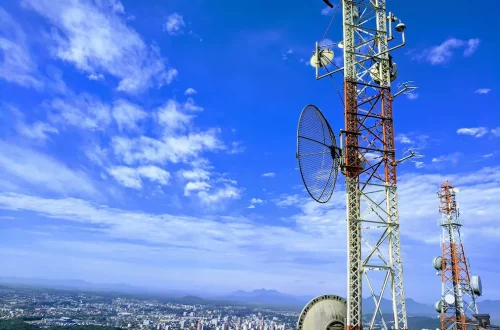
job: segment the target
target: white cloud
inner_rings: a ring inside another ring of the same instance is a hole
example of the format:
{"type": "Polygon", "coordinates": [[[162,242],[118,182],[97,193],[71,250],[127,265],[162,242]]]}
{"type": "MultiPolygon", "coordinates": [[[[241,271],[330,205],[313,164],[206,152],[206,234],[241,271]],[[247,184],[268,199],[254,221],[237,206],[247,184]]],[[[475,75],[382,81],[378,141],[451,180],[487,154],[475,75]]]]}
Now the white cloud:
{"type": "Polygon", "coordinates": [[[185,24],[182,16],[177,13],[173,13],[167,17],[167,21],[165,22],[163,26],[163,30],[169,34],[174,36],[178,35],[183,34],[183,30],[185,26],[185,24]]]}
{"type": "Polygon", "coordinates": [[[275,177],[276,175],[276,174],[272,172],[270,172],[262,174],[263,177],[275,177]]]}
{"type": "Polygon", "coordinates": [[[22,29],[4,9],[0,8],[0,52],[3,56],[0,56],[0,77],[8,82],[17,84],[24,87],[31,87],[39,90],[43,85],[38,76],[38,70],[36,65],[30,55],[26,40],[26,35],[22,29]]]}
{"type": "Polygon", "coordinates": [[[438,157],[432,158],[432,163],[448,163],[457,164],[462,157],[463,155],[459,152],[455,152],[450,154],[444,155],[442,155],[438,157]]]}
{"type": "Polygon", "coordinates": [[[48,139],[48,133],[57,134],[59,133],[58,129],[54,127],[47,123],[37,121],[31,125],[29,125],[24,123],[20,123],[17,125],[17,129],[20,134],[28,138],[38,141],[42,142],[48,139]]]}
{"type": "Polygon", "coordinates": [[[158,122],[164,129],[170,133],[176,132],[180,130],[182,131],[186,130],[188,125],[194,117],[193,115],[189,115],[183,112],[183,109],[180,103],[174,100],[168,100],[164,105],[157,109],[157,114],[158,122]]]}
{"type": "Polygon", "coordinates": [[[92,197],[99,195],[98,191],[94,185],[92,180],[83,170],[72,170],[65,165],[48,156],[20,145],[19,146],[10,144],[0,141],[0,170],[1,168],[0,181],[9,182],[16,184],[21,183],[26,187],[33,191],[49,191],[61,194],[73,194],[92,197]]]}
{"type": "Polygon", "coordinates": [[[206,191],[202,191],[198,192],[198,196],[202,204],[209,206],[216,207],[220,206],[220,203],[225,200],[232,199],[241,199],[241,194],[240,189],[234,186],[230,185],[226,185],[223,187],[212,190],[208,192],[206,191]]]}
{"type": "Polygon", "coordinates": [[[74,64],[76,68],[91,75],[101,71],[105,72],[119,79],[118,90],[133,93],[143,91],[153,85],[160,87],[165,84],[170,84],[177,74],[175,69],[167,68],[165,60],[161,57],[159,48],[155,46],[147,46],[139,35],[132,29],[126,26],[124,19],[120,16],[122,5],[111,5],[106,1],[93,2],[85,0],[60,1],[56,7],[51,0],[23,0],[22,4],[24,8],[32,9],[52,23],[58,29],[53,29],[49,46],[54,56],[64,61],[74,64]]]}
{"type": "Polygon", "coordinates": [[[204,110],[203,107],[198,106],[192,98],[188,98],[184,104],[183,107],[185,111],[194,112],[199,112],[204,110]]]}
{"type": "Polygon", "coordinates": [[[479,45],[480,41],[479,39],[471,39],[467,41],[467,47],[465,51],[464,52],[464,56],[469,56],[473,54],[477,49],[479,45]]]}
{"type": "Polygon", "coordinates": [[[253,205],[251,205],[246,208],[251,209],[255,209],[255,205],[251,204],[253,205]]]}
{"type": "Polygon", "coordinates": [[[487,88],[482,88],[478,89],[474,92],[477,94],[483,94],[483,95],[487,94],[491,92],[491,89],[487,88]]]}
{"type": "Polygon", "coordinates": [[[476,50],[479,44],[479,39],[462,40],[455,38],[449,38],[441,44],[437,46],[432,47],[423,51],[419,53],[414,51],[410,51],[409,53],[412,59],[422,60],[427,62],[433,65],[445,64],[450,61],[454,54],[454,50],[465,47],[464,56],[469,56],[473,54],[476,50]]]}
{"type": "Polygon", "coordinates": [[[499,137],[500,137],[500,126],[496,128],[491,130],[491,132],[494,136],[499,137]]]}
{"type": "MultiPolygon", "coordinates": [[[[181,278],[194,270],[180,269],[174,260],[181,260],[196,265],[197,271],[203,268],[203,261],[209,262],[212,273],[221,269],[253,270],[263,285],[269,285],[269,274],[285,272],[299,278],[304,278],[298,269],[304,269],[304,259],[308,262],[309,277],[326,278],[345,261],[346,246],[345,195],[341,191],[327,204],[320,204],[310,200],[305,193],[301,195],[282,196],[278,204],[293,206],[296,214],[284,219],[282,224],[263,224],[243,217],[215,215],[207,217],[198,217],[125,211],[72,198],[52,199],[9,193],[0,194],[0,208],[22,216],[24,211],[30,211],[39,217],[39,223],[45,225],[44,217],[63,220],[69,224],[77,222],[80,228],[97,228],[98,237],[104,237],[102,244],[91,239],[62,249],[60,245],[53,247],[73,255],[80,249],[86,256],[95,255],[125,261],[131,252],[132,259],[142,255],[141,260],[155,260],[162,265],[174,264],[176,268],[164,272],[176,272],[172,278],[181,278]],[[142,242],[132,247],[112,240],[116,239],[142,242]],[[260,273],[264,264],[271,265],[266,269],[265,276],[260,273]]],[[[405,281],[412,282],[420,278],[412,272],[430,260],[440,249],[439,243],[432,243],[441,231],[434,219],[438,218],[437,208],[439,204],[435,192],[439,184],[449,178],[461,191],[457,198],[461,209],[461,217],[466,225],[467,252],[475,260],[478,253],[484,254],[484,247],[494,243],[491,233],[500,231],[496,222],[497,206],[500,202],[500,168],[496,167],[473,172],[457,173],[446,178],[441,175],[406,173],[399,177],[398,189],[403,261],[408,270],[405,281]],[[488,203],[484,203],[484,196],[489,196],[488,203]],[[488,231],[474,228],[488,228],[488,231]]],[[[129,274],[123,270],[137,268],[137,263],[132,263],[126,268],[118,263],[108,267],[129,274]]],[[[420,287],[408,286],[408,295],[414,298],[420,287]]],[[[219,274],[203,280],[220,282],[219,274]]],[[[102,274],[102,265],[94,270],[88,274],[102,274]]],[[[38,246],[34,247],[27,255],[41,251],[38,246]]],[[[234,285],[255,285],[239,280],[234,285]]],[[[481,270],[476,260],[474,268],[476,273],[481,270]]],[[[491,278],[483,277],[483,281],[495,281],[493,274],[491,278]]],[[[340,270],[339,280],[345,277],[345,271],[340,270]]],[[[88,271],[86,262],[81,268],[88,271]]],[[[62,221],[58,228],[65,228],[62,221]]],[[[11,255],[6,262],[15,258],[11,255]]],[[[340,283],[336,289],[343,289],[340,283]]],[[[431,271],[429,277],[435,277],[431,271]]]]}
{"type": "Polygon", "coordinates": [[[123,99],[119,99],[114,102],[113,107],[113,116],[117,123],[119,128],[121,131],[127,129],[133,130],[137,129],[137,122],[147,117],[149,115],[139,107],[123,99]]]}
{"type": "Polygon", "coordinates": [[[118,166],[109,169],[108,172],[114,179],[122,185],[129,188],[138,189],[142,189],[142,182],[139,173],[135,169],[128,167],[122,166],[118,166]]]}
{"type": "Polygon", "coordinates": [[[415,93],[408,93],[410,94],[405,94],[409,100],[415,100],[419,98],[419,94],[415,93]]]}
{"type": "Polygon", "coordinates": [[[262,204],[264,201],[261,199],[257,198],[253,198],[250,200],[251,204],[262,204]]]}
{"type": "Polygon", "coordinates": [[[95,130],[104,130],[108,127],[112,120],[111,113],[111,108],[108,104],[102,103],[97,97],[84,93],[79,95],[70,95],[65,98],[58,98],[45,102],[44,106],[49,112],[49,117],[52,122],[73,126],[84,129],[95,130]]]}
{"type": "Polygon", "coordinates": [[[164,170],[158,167],[154,166],[142,166],[137,168],[133,168],[122,166],[117,166],[109,169],[108,172],[111,176],[121,184],[126,187],[136,189],[140,189],[143,187],[141,178],[146,178],[153,182],[157,182],[162,185],[168,185],[170,178],[170,174],[164,170]]]}
{"type": "Polygon", "coordinates": [[[231,143],[231,147],[228,151],[229,154],[233,154],[242,153],[245,149],[243,145],[242,146],[243,142],[241,141],[235,141],[231,143]]]}
{"type": "Polygon", "coordinates": [[[195,168],[191,170],[182,170],[178,172],[180,176],[187,180],[208,180],[210,179],[211,173],[203,169],[197,168],[195,168]]]}
{"type": "Polygon", "coordinates": [[[112,137],[112,146],[115,154],[127,164],[131,164],[140,162],[164,164],[168,162],[175,163],[185,163],[199,156],[202,152],[209,151],[216,151],[224,148],[223,143],[219,140],[217,131],[213,129],[204,132],[190,133],[186,135],[166,136],[159,140],[144,136],[136,138],[116,137],[112,137]]]}
{"type": "Polygon", "coordinates": [[[84,151],[85,155],[91,162],[95,164],[103,167],[107,165],[108,161],[108,150],[102,147],[96,143],[93,143],[85,147],[84,151]]]}
{"type": "Polygon", "coordinates": [[[475,127],[473,128],[461,128],[457,130],[457,134],[474,136],[475,138],[481,137],[487,134],[488,133],[488,129],[485,127],[475,127]]]}
{"type": "Polygon", "coordinates": [[[327,7],[323,8],[321,12],[321,14],[325,16],[329,16],[333,15],[335,8],[334,6],[334,8],[330,8],[328,5],[327,7]]]}
{"type": "Polygon", "coordinates": [[[412,144],[413,142],[409,137],[403,134],[398,134],[396,137],[396,141],[397,141],[403,144],[412,144]]]}
{"type": "Polygon", "coordinates": [[[185,92],[185,95],[193,95],[197,94],[197,91],[196,90],[192,88],[188,88],[185,92]]]}
{"type": "Polygon", "coordinates": [[[425,166],[424,162],[419,161],[415,161],[414,163],[416,168],[419,169],[424,167],[425,166]]]}
{"type": "Polygon", "coordinates": [[[92,74],[88,75],[88,79],[91,80],[97,81],[99,80],[103,80],[105,79],[104,75],[100,73],[101,74],[92,74]]]}
{"type": "Polygon", "coordinates": [[[212,187],[208,182],[200,181],[195,181],[193,182],[188,182],[185,187],[184,190],[184,195],[186,196],[190,196],[190,193],[193,191],[205,191],[210,190],[211,186],[212,187]]]}
{"type": "Polygon", "coordinates": [[[161,128],[161,135],[159,139],[146,136],[141,136],[136,138],[120,137],[116,136],[112,138],[112,146],[115,154],[127,164],[140,163],[151,163],[164,164],[168,162],[175,163],[186,163],[192,161],[202,153],[206,151],[215,151],[222,150],[226,148],[219,138],[219,129],[209,129],[205,131],[197,130],[193,133],[192,120],[194,116],[186,113],[186,111],[200,111],[201,108],[194,104],[194,101],[188,101],[182,104],[174,100],[170,100],[156,110],[156,117],[161,128]]]}
{"type": "Polygon", "coordinates": [[[47,123],[41,121],[37,121],[30,123],[27,122],[24,114],[17,108],[11,105],[5,104],[2,106],[6,112],[4,113],[11,112],[14,116],[12,125],[14,126],[18,134],[27,138],[35,141],[39,143],[43,143],[48,140],[50,134],[58,134],[59,130],[51,125],[47,123]]]}

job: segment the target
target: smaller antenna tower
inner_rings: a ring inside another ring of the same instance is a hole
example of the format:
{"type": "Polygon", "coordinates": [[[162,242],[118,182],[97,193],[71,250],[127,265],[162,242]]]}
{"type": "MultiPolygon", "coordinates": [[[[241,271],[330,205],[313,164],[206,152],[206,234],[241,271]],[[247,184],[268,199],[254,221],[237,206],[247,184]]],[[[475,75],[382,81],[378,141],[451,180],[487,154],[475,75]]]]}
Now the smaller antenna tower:
{"type": "Polygon", "coordinates": [[[466,330],[476,323],[473,318],[478,314],[478,308],[476,302],[476,297],[482,295],[482,290],[481,281],[479,276],[470,276],[468,260],[466,258],[460,234],[460,229],[463,225],[462,221],[459,217],[460,213],[456,200],[456,194],[460,191],[447,181],[439,187],[438,195],[440,202],[439,211],[443,217],[437,222],[442,228],[441,246],[442,244],[442,256],[434,258],[433,265],[442,279],[442,287],[441,298],[435,305],[436,311],[440,313],[441,325],[441,330],[466,330]]]}

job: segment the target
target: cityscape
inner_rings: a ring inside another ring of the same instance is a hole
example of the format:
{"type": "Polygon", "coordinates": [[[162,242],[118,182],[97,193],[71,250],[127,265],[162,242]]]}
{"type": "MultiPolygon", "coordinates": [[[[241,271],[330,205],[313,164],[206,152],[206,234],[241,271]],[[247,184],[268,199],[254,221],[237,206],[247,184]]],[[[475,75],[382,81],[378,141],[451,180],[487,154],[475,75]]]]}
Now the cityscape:
{"type": "MultiPolygon", "coordinates": [[[[116,328],[135,329],[202,329],[206,330],[211,329],[225,330],[234,329],[248,330],[252,329],[283,330],[294,329],[299,313],[295,311],[284,311],[233,305],[206,305],[189,302],[190,297],[181,298],[176,301],[143,298],[107,293],[99,293],[70,291],[51,289],[27,288],[3,286],[0,289],[0,320],[11,319],[21,319],[28,323],[44,328],[55,326],[81,326],[96,325],[116,328]]],[[[195,296],[190,300],[196,300],[195,296]]]]}
{"type": "MultiPolygon", "coordinates": [[[[219,330],[287,330],[296,329],[300,310],[292,307],[268,307],[246,304],[239,302],[222,302],[207,300],[193,296],[171,298],[167,297],[93,290],[59,289],[15,284],[1,284],[0,289],[0,329],[73,329],[77,330],[90,329],[94,330],[123,329],[145,329],[170,330],[174,329],[219,330]]],[[[411,316],[408,321],[413,329],[425,330],[436,329],[440,323],[435,317],[411,316]]],[[[382,329],[383,325],[376,321],[374,329],[382,329]]],[[[369,321],[368,314],[364,319],[367,325],[369,321]]],[[[389,320],[386,327],[392,328],[389,320]]]]}

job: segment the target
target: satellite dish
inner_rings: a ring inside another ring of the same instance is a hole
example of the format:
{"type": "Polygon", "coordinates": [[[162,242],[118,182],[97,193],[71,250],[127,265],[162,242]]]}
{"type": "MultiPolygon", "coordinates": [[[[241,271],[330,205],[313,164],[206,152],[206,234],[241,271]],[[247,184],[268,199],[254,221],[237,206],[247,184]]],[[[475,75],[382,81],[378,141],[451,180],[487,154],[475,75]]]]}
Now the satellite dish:
{"type": "Polygon", "coordinates": [[[439,271],[440,269],[441,271],[443,267],[442,263],[442,259],[443,260],[441,256],[440,256],[433,258],[433,265],[435,269],[439,271]]]}
{"type": "Polygon", "coordinates": [[[445,301],[447,305],[453,305],[455,302],[455,297],[453,295],[449,294],[445,296],[445,301]]]}
{"type": "Polygon", "coordinates": [[[455,188],[457,187],[453,188],[453,192],[455,193],[459,193],[459,188],[455,188]]]}
{"type": "Polygon", "coordinates": [[[323,50],[319,50],[319,56],[317,56],[317,52],[314,52],[314,53],[311,58],[310,61],[311,66],[318,68],[324,67],[331,63],[333,59],[334,55],[333,51],[330,49],[321,49],[323,50]]]}
{"type": "Polygon", "coordinates": [[[331,197],[334,190],[340,163],[340,150],[337,146],[334,134],[329,124],[319,109],[313,105],[308,105],[303,110],[299,119],[297,134],[297,153],[296,153],[303,182],[308,192],[313,199],[320,203],[326,203],[331,197]]]}
{"type": "Polygon", "coordinates": [[[340,42],[337,44],[338,48],[343,49],[344,48],[344,44],[342,40],[341,42],[340,42]]]}
{"type": "Polygon", "coordinates": [[[347,316],[347,303],[345,299],[335,295],[322,295],[311,300],[304,308],[301,313],[298,321],[297,330],[344,330],[347,316]]]}
{"type": "Polygon", "coordinates": [[[471,279],[471,286],[472,290],[475,295],[480,296],[482,295],[482,285],[480,276],[472,276],[471,279]]]}
{"type": "MultiPolygon", "coordinates": [[[[378,61],[371,66],[369,70],[371,78],[376,84],[380,84],[379,63],[378,61]]],[[[398,74],[398,68],[396,63],[391,60],[390,61],[390,81],[392,82],[397,78],[398,74]]]]}
{"type": "Polygon", "coordinates": [[[446,313],[447,309],[447,306],[442,303],[444,302],[440,301],[437,301],[434,306],[436,311],[439,313],[446,313]]]}

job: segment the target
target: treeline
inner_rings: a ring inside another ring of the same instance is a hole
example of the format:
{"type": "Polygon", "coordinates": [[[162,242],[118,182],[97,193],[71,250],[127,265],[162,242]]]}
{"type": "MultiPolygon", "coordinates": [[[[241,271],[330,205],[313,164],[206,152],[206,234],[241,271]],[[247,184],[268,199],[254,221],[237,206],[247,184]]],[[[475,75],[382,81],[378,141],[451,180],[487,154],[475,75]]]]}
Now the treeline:
{"type": "Polygon", "coordinates": [[[10,320],[0,320],[0,330],[39,330],[43,329],[56,330],[120,330],[120,328],[106,327],[102,326],[88,325],[82,326],[78,325],[72,326],[55,326],[46,328],[42,328],[38,326],[27,323],[20,319],[14,319],[10,320]]]}

